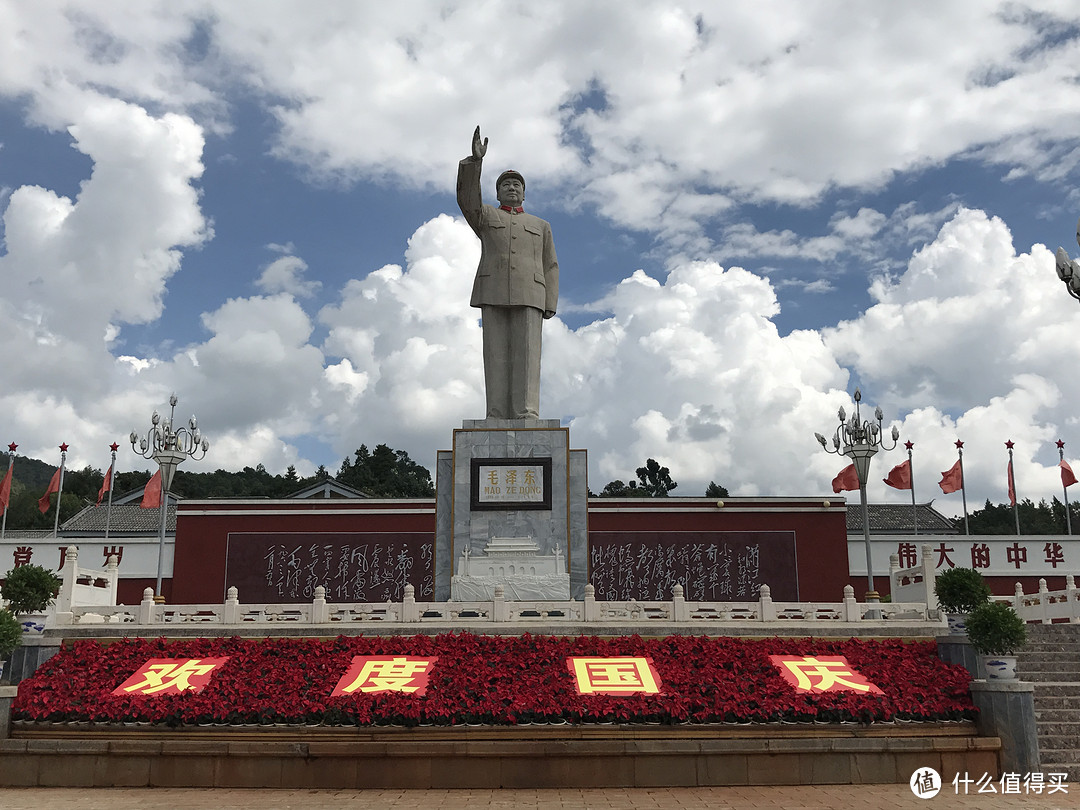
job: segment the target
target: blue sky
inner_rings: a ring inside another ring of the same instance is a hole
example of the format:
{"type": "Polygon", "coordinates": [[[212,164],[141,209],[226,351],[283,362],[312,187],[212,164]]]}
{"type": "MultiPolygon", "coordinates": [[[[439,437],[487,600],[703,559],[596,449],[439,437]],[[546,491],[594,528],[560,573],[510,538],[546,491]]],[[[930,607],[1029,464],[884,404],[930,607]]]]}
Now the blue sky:
{"type": "MultiPolygon", "coordinates": [[[[1080,310],[1054,275],[1052,251],[1061,243],[1074,254],[1080,121],[1080,14],[1068,3],[812,4],[551,2],[540,12],[525,3],[135,2],[0,2],[0,290],[3,439],[46,461],[67,441],[70,464],[105,466],[109,448],[177,391],[183,416],[193,409],[214,447],[202,468],[335,469],[359,444],[389,443],[430,468],[462,420],[483,416],[480,332],[467,300],[479,245],[456,209],[453,178],[477,123],[490,140],[485,186],[509,165],[526,175],[528,209],[551,221],[562,270],[559,315],[546,324],[541,414],[570,424],[572,445],[588,449],[594,491],[653,457],[670,467],[683,495],[700,495],[712,479],[739,495],[825,495],[842,462],[819,451],[812,433],[829,433],[856,384],[915,445],[916,495],[955,515],[960,495],[942,496],[935,484],[964,439],[969,504],[1005,500],[1005,439],[1014,440],[1020,497],[1060,497],[1055,440],[1080,451],[1076,339],[1080,310]]],[[[898,449],[874,460],[874,482],[904,458],[898,449]]],[[[875,482],[873,500],[908,498],[875,482]]],[[[146,465],[122,450],[120,467],[146,465]]]]}

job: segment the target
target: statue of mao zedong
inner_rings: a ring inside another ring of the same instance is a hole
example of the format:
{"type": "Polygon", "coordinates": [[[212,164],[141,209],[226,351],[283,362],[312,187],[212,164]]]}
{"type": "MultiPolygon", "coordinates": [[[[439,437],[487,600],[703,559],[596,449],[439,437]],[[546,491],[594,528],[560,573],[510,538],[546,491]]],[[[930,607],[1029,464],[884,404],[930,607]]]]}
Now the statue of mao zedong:
{"type": "Polygon", "coordinates": [[[458,163],[457,200],[465,219],[481,241],[481,257],[475,278],[470,304],[481,309],[487,412],[487,418],[516,419],[538,419],[542,321],[555,315],[558,296],[559,268],[549,223],[523,210],[525,182],[521,174],[513,170],[504,171],[495,182],[499,207],[483,204],[480,186],[482,163],[487,150],[488,138],[481,139],[479,125],[472,136],[472,154],[458,163]]]}

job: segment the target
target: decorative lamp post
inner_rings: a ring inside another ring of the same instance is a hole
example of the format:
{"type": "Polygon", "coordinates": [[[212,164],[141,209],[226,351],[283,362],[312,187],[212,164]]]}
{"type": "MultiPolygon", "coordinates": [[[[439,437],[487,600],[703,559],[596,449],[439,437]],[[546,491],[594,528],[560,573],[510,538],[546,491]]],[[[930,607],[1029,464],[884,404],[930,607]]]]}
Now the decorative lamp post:
{"type": "Polygon", "coordinates": [[[134,451],[145,459],[152,459],[159,464],[161,476],[160,522],[156,590],[156,599],[162,602],[162,582],[167,514],[168,494],[177,466],[187,458],[202,460],[209,449],[209,442],[202,437],[194,414],[190,419],[187,426],[181,426],[178,430],[173,428],[175,407],[178,401],[176,394],[170,396],[170,416],[163,420],[155,409],[152,415],[151,425],[145,437],[140,438],[136,431],[132,431],[129,437],[134,451]]]}
{"type": "MultiPolygon", "coordinates": [[[[1059,247],[1056,254],[1056,267],[1058,276],[1065,285],[1070,295],[1080,301],[1080,264],[1075,260],[1071,260],[1064,248],[1059,247]]],[[[1080,245],[1080,222],[1078,222],[1077,231],[1077,240],[1080,245]]]]}
{"type": "Polygon", "coordinates": [[[877,601],[880,597],[875,588],[872,562],[866,486],[868,480],[870,460],[880,450],[891,450],[896,447],[900,431],[894,426],[891,432],[893,445],[887,448],[883,443],[883,414],[879,406],[875,409],[874,420],[862,421],[860,411],[861,393],[858,387],[854,393],[855,409],[849,420],[843,407],[838,412],[839,424],[832,439],[831,449],[824,436],[815,432],[816,439],[828,453],[850,457],[853,461],[859,483],[864,540],[866,553],[868,592],[866,596],[866,602],[877,601]]]}

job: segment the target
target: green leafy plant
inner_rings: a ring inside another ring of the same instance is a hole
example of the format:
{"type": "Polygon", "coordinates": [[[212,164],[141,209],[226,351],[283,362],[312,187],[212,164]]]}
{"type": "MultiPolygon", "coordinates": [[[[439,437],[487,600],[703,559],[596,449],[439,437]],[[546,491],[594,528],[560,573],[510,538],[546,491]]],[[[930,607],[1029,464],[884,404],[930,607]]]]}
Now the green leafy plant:
{"type": "Polygon", "coordinates": [[[0,611],[0,661],[6,659],[22,641],[22,627],[15,615],[10,610],[4,609],[0,611]]]}
{"type": "Polygon", "coordinates": [[[8,601],[10,610],[17,615],[42,612],[54,601],[62,582],[54,573],[40,566],[30,564],[17,567],[7,572],[2,590],[3,597],[8,601]]]}
{"type": "Polygon", "coordinates": [[[969,568],[956,567],[944,571],[935,578],[934,590],[941,608],[946,613],[962,614],[969,613],[987,602],[990,596],[990,589],[979,572],[969,568]]]}
{"type": "Polygon", "coordinates": [[[1026,625],[1011,606],[1003,602],[987,602],[969,613],[966,624],[968,636],[973,646],[983,655],[1011,655],[1024,646],[1026,639],[1026,625]]]}

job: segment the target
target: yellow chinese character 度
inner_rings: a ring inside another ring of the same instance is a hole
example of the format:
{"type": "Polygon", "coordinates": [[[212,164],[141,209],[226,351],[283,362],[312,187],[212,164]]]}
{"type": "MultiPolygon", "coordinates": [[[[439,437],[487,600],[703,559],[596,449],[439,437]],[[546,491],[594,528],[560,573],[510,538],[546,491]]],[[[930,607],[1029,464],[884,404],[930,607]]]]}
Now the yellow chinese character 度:
{"type": "Polygon", "coordinates": [[[333,696],[351,694],[355,692],[370,693],[394,691],[424,695],[430,671],[437,661],[437,657],[420,658],[403,656],[358,656],[353,658],[350,668],[340,680],[332,693],[333,696]]]}

